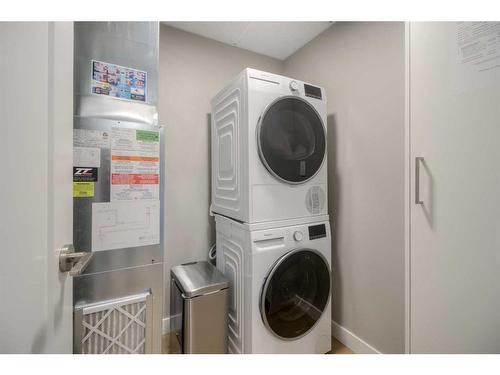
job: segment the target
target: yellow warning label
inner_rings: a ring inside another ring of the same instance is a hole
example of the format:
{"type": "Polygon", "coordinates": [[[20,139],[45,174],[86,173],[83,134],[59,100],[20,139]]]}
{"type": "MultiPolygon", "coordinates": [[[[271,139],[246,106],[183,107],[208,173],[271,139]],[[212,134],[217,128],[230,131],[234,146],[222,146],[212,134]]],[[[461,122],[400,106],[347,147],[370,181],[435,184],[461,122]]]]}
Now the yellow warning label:
{"type": "Polygon", "coordinates": [[[73,196],[74,198],[87,197],[93,197],[94,195],[94,182],[73,182],[73,196]]]}

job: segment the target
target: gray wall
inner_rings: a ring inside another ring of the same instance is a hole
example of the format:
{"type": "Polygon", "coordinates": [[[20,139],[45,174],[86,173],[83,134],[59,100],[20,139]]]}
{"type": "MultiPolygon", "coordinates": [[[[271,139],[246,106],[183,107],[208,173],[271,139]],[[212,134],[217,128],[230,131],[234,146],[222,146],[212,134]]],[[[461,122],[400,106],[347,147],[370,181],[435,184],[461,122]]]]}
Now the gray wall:
{"type": "Polygon", "coordinates": [[[172,266],[190,261],[206,259],[209,246],[215,242],[215,230],[213,218],[209,216],[210,191],[210,138],[208,116],[210,112],[210,100],[221,88],[246,67],[250,67],[280,74],[284,64],[280,61],[230,46],[166,26],[160,25],[160,68],[159,109],[160,123],[165,126],[166,155],[165,176],[165,197],[166,201],[165,238],[166,301],[164,315],[169,316],[169,292],[168,275],[172,266]]]}
{"type": "Polygon", "coordinates": [[[333,320],[381,352],[400,353],[404,351],[404,23],[374,23],[360,22],[356,23],[337,23],[293,55],[285,63],[285,75],[324,86],[327,92],[328,106],[329,209],[332,221],[333,301],[333,320]]]}

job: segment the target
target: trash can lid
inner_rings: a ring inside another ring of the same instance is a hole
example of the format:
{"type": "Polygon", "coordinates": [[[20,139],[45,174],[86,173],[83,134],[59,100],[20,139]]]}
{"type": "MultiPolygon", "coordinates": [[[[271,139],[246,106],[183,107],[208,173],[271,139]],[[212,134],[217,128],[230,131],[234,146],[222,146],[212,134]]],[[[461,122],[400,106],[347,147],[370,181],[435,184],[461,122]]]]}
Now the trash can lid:
{"type": "Polygon", "coordinates": [[[228,288],[228,282],[224,275],[212,265],[205,261],[201,261],[199,262],[192,262],[173,267],[171,270],[171,276],[175,279],[185,296],[189,298],[206,294],[223,289],[228,288]]]}

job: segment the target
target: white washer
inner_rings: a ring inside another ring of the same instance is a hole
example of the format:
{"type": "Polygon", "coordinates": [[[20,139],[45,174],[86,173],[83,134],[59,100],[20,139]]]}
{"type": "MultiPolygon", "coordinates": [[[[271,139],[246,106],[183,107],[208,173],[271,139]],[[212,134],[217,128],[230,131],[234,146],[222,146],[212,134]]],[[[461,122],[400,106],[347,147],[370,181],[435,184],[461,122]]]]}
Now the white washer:
{"type": "Polygon", "coordinates": [[[244,222],[250,223],[297,218],[327,214],[326,115],[326,98],[324,89],[298,80],[247,68],[212,99],[212,200],[211,211],[244,222]]]}
{"type": "Polygon", "coordinates": [[[217,267],[229,280],[228,353],[325,353],[331,350],[331,248],[330,227],[327,215],[262,224],[244,224],[216,214],[217,248],[217,267]]]}

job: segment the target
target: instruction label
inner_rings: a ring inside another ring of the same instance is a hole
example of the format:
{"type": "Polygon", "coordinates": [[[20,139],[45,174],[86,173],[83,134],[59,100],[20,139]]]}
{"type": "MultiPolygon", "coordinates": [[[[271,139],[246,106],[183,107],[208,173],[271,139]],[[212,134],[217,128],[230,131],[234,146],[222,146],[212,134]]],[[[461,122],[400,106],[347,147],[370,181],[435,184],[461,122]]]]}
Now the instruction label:
{"type": "Polygon", "coordinates": [[[122,200],[144,200],[159,199],[160,167],[160,157],[159,132],[155,131],[140,130],[123,128],[113,128],[111,134],[111,201],[122,200]]]}
{"type": "Polygon", "coordinates": [[[73,197],[76,198],[89,197],[93,197],[94,195],[94,182],[73,182],[73,197]]]}
{"type": "Polygon", "coordinates": [[[495,88],[500,84],[500,22],[457,22],[456,27],[455,34],[456,40],[455,50],[456,62],[454,65],[456,87],[459,92],[467,92],[488,87],[495,88]]]}
{"type": "Polygon", "coordinates": [[[73,166],[80,166],[93,167],[97,168],[100,167],[100,148],[88,147],[83,147],[73,146],[73,166]]]}
{"type": "Polygon", "coordinates": [[[73,146],[78,147],[103,148],[110,148],[110,136],[108,131],[93,130],[85,129],[73,129],[73,146]]]}
{"type": "Polygon", "coordinates": [[[459,51],[459,55],[461,64],[467,64],[473,66],[477,72],[500,68],[500,22],[459,22],[457,25],[457,39],[459,51]]]}
{"type": "Polygon", "coordinates": [[[147,72],[110,63],[93,60],[91,62],[92,67],[91,74],[91,88],[92,94],[103,95],[117,98],[144,102],[146,101],[147,79],[147,72]]]}
{"type": "Polygon", "coordinates": [[[97,251],[142,246],[156,244],[160,243],[160,204],[159,200],[147,200],[143,201],[128,201],[92,203],[92,251],[97,251]]]}

